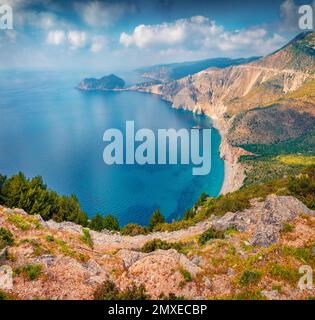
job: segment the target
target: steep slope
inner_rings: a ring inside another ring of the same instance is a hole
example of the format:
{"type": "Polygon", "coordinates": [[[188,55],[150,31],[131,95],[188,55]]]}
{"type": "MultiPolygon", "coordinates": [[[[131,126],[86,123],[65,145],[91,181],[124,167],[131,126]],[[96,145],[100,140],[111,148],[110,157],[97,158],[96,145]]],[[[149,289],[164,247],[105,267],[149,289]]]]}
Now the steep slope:
{"type": "Polygon", "coordinates": [[[296,38],[285,47],[274,53],[262,59],[247,64],[220,69],[210,68],[172,83],[158,86],[154,86],[149,90],[162,95],[164,99],[171,101],[175,107],[189,109],[195,111],[201,111],[216,117],[221,114],[226,113],[231,115],[236,114],[241,111],[267,105],[289,93],[298,89],[309,80],[315,79],[315,64],[314,45],[315,33],[304,33],[296,38]]]}
{"type": "Polygon", "coordinates": [[[264,58],[242,65],[229,67],[222,69],[210,68],[193,75],[172,82],[139,89],[143,91],[161,95],[163,99],[171,102],[174,108],[181,108],[209,115],[214,121],[214,126],[218,128],[222,136],[221,155],[225,160],[225,173],[226,177],[222,191],[224,193],[235,190],[241,186],[245,177],[244,169],[238,160],[241,155],[247,154],[244,150],[248,144],[267,144],[283,142],[289,139],[296,139],[311,132],[315,126],[315,32],[306,32],[299,35],[284,47],[264,58]]]}
{"type": "MultiPolygon", "coordinates": [[[[86,237],[87,230],[70,222],[57,223],[53,221],[44,222],[40,216],[28,216],[23,210],[0,207],[0,240],[4,233],[6,242],[0,250],[0,294],[18,299],[93,299],[93,293],[109,280],[116,285],[119,290],[142,285],[151,298],[165,296],[195,299],[223,298],[230,299],[304,299],[315,294],[315,290],[307,291],[295,290],[299,277],[298,268],[306,262],[314,267],[314,257],[312,253],[315,236],[314,228],[315,214],[295,198],[271,195],[264,202],[253,200],[252,207],[242,212],[228,213],[222,217],[211,219],[185,230],[170,232],[162,232],[132,237],[122,236],[118,233],[89,231],[89,242],[86,237]],[[143,245],[157,238],[167,240],[169,244],[177,242],[177,249],[143,250],[143,245]],[[251,282],[244,281],[248,272],[259,273],[259,281],[251,282]],[[209,226],[223,234],[217,239],[207,237],[209,226]],[[290,277],[281,277],[281,273],[275,272],[275,268],[281,271],[290,271],[290,277]],[[281,290],[272,289],[277,285],[281,286],[281,290]],[[12,274],[13,286],[9,286],[12,274]]],[[[110,292],[102,292],[108,296],[110,292]]]]}
{"type": "Polygon", "coordinates": [[[244,64],[258,59],[258,57],[252,57],[250,58],[231,59],[227,58],[218,58],[208,59],[196,61],[191,61],[179,63],[165,64],[146,67],[141,68],[136,71],[146,78],[163,81],[173,80],[177,80],[191,74],[194,74],[208,68],[214,68],[212,67],[223,68],[228,67],[228,66],[244,64]]]}

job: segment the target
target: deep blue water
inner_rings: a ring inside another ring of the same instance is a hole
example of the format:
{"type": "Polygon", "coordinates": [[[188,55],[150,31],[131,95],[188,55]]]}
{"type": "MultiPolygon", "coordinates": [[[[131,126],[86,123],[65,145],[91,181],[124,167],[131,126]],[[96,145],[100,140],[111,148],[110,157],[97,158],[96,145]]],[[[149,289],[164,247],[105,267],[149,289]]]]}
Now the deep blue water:
{"type": "Polygon", "coordinates": [[[109,166],[105,164],[102,157],[105,144],[102,139],[105,129],[116,128],[124,130],[126,120],[135,120],[136,129],[149,128],[155,131],[160,128],[190,128],[194,126],[211,127],[211,121],[204,116],[198,116],[186,111],[180,111],[170,108],[169,104],[152,95],[134,92],[81,92],[73,88],[86,74],[65,74],[49,72],[2,72],[0,76],[0,170],[2,174],[11,175],[21,171],[30,177],[41,174],[48,186],[61,194],[76,194],[83,209],[91,216],[97,212],[116,215],[122,225],[131,222],[147,224],[152,212],[158,207],[169,220],[181,216],[184,211],[192,206],[203,191],[214,196],[219,193],[223,180],[223,162],[219,157],[220,135],[212,129],[212,169],[208,176],[192,176],[192,165],[133,165],[109,166]]]}

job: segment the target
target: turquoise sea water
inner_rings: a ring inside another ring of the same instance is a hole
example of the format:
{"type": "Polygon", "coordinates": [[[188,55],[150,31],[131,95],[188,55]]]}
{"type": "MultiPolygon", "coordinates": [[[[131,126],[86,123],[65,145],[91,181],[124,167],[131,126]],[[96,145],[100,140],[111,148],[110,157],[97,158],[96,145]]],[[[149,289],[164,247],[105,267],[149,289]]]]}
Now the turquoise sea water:
{"type": "Polygon", "coordinates": [[[0,173],[10,175],[22,171],[29,177],[41,174],[48,186],[61,194],[76,194],[83,209],[91,216],[97,212],[116,215],[122,225],[131,222],[146,224],[155,208],[159,208],[169,221],[182,215],[184,211],[192,206],[203,191],[215,197],[219,192],[223,181],[223,162],[219,156],[220,137],[216,130],[212,129],[212,169],[208,176],[192,176],[192,165],[133,165],[109,166],[105,164],[102,157],[105,145],[102,139],[105,129],[116,128],[124,131],[126,120],[134,120],[136,129],[147,128],[154,130],[173,128],[178,129],[185,128],[189,129],[194,126],[211,127],[211,121],[204,116],[195,115],[190,112],[172,109],[169,104],[152,95],[134,92],[80,92],[74,88],[85,74],[65,74],[53,72],[1,72],[0,81],[0,173]]]}

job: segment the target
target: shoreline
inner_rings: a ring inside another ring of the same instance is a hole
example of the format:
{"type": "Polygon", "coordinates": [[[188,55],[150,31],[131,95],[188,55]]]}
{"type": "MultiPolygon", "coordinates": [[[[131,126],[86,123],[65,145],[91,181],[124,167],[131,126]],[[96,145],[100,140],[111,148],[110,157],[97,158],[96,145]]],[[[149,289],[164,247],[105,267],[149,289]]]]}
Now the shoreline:
{"type": "Polygon", "coordinates": [[[247,152],[239,147],[235,147],[229,144],[226,137],[229,126],[228,122],[222,118],[220,119],[215,119],[209,115],[213,122],[213,127],[218,131],[221,137],[220,152],[220,156],[224,163],[224,176],[223,183],[219,195],[224,195],[228,193],[233,192],[239,189],[243,186],[244,179],[246,178],[244,166],[239,162],[239,157],[242,155],[247,154],[247,152]]]}
{"type": "MultiPolygon", "coordinates": [[[[221,138],[220,149],[220,157],[224,162],[224,176],[222,185],[220,191],[217,196],[224,195],[228,193],[233,192],[239,189],[243,186],[243,182],[246,177],[245,172],[245,168],[239,161],[239,156],[248,154],[248,152],[238,147],[235,147],[229,144],[226,137],[229,129],[229,125],[228,121],[223,118],[222,113],[215,115],[209,112],[203,113],[212,120],[213,126],[219,133],[221,138]]],[[[192,110],[188,108],[182,107],[180,108],[173,105],[173,102],[167,99],[163,98],[163,96],[158,90],[154,90],[155,86],[146,88],[130,87],[121,89],[117,89],[97,90],[96,91],[111,91],[116,92],[129,91],[133,91],[143,93],[147,93],[159,96],[162,100],[169,102],[171,104],[171,108],[184,110],[189,111],[193,113],[197,113],[196,110],[192,110]]],[[[81,88],[77,89],[84,91],[94,91],[96,90],[89,90],[81,88]]]]}

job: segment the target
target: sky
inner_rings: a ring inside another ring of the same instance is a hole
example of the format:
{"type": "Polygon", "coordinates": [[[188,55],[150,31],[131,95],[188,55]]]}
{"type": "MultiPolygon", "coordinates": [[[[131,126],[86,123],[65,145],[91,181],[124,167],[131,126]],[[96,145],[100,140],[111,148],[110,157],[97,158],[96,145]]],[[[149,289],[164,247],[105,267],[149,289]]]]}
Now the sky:
{"type": "Polygon", "coordinates": [[[201,1],[195,0],[136,0],[132,1],[122,0],[112,1],[86,0],[70,0],[66,1],[50,0],[0,0],[0,4],[9,4],[13,10],[13,30],[0,30],[0,69],[102,70],[106,71],[123,70],[130,70],[143,66],[165,63],[177,62],[219,57],[227,57],[234,58],[265,55],[270,53],[284,45],[301,31],[298,27],[298,7],[303,4],[313,4],[315,9],[315,0],[274,0],[270,1],[240,0],[201,1]]]}

